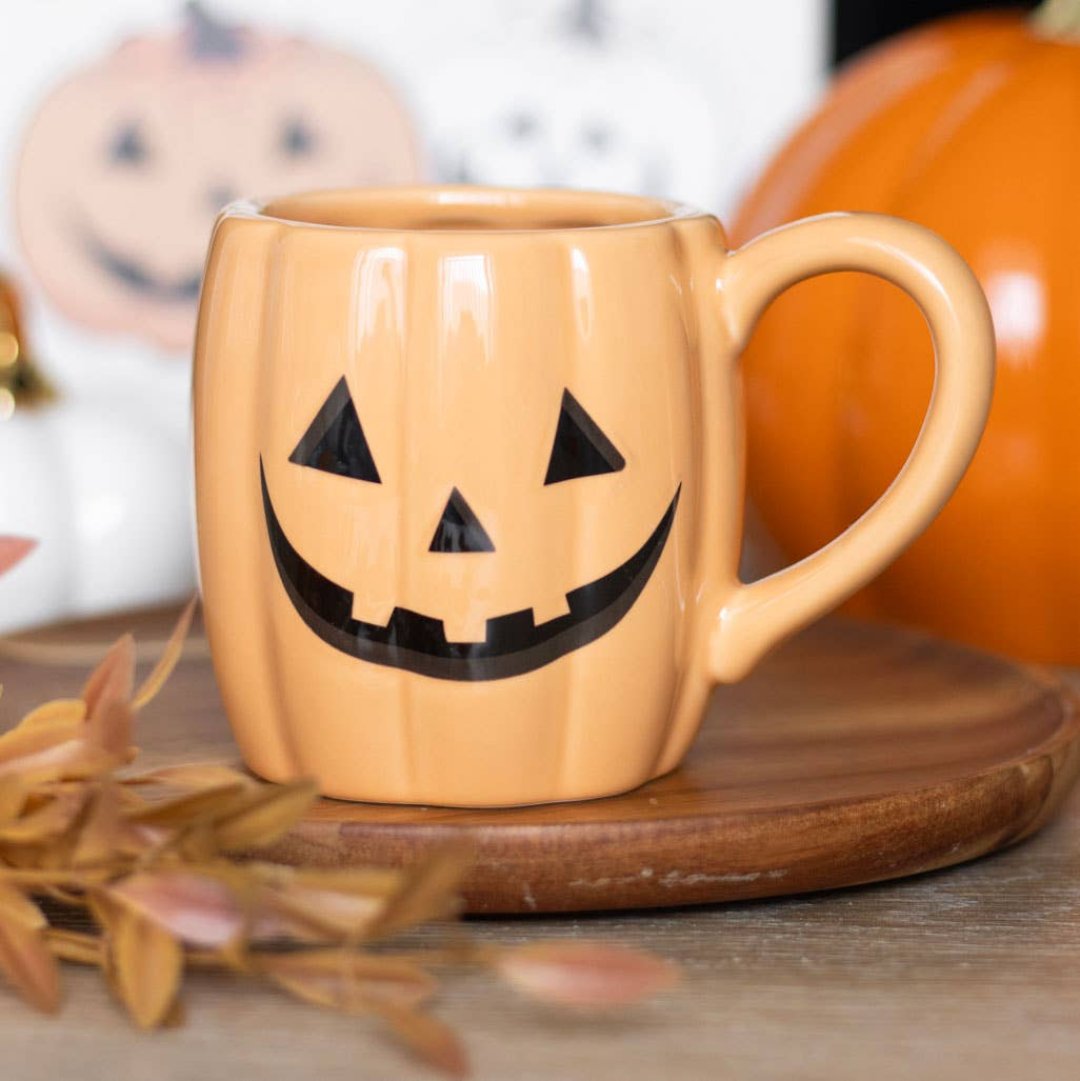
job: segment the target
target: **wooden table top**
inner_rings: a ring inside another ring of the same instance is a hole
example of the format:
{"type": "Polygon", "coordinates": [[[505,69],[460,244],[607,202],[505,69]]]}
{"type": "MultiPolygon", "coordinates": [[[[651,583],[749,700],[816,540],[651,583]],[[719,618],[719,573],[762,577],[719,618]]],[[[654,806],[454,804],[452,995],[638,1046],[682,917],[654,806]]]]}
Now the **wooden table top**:
{"type": "MultiPolygon", "coordinates": [[[[578,1019],[524,1002],[478,973],[446,978],[438,1013],[465,1034],[478,1081],[772,1081],[882,1081],[996,1079],[1064,1081],[1080,1071],[1080,793],[1075,793],[1057,820],[1029,842],[975,863],[905,881],[820,895],[690,909],[580,917],[469,921],[476,937],[507,942],[583,936],[638,945],[676,959],[686,968],[683,986],[646,1006],[604,1019],[578,1019]]],[[[0,1007],[1,1076],[7,1081],[143,1081],[217,1081],[237,1074],[272,1081],[312,1077],[324,1081],[431,1078],[364,1023],[302,1006],[268,990],[221,976],[199,975],[187,979],[187,1026],[148,1036],[134,1032],[110,999],[98,974],[70,967],[65,970],[67,1000],[60,1021],[39,1017],[9,995],[0,1007]]],[[[84,667],[49,663],[50,697],[79,687],[84,667]]],[[[34,699],[26,687],[6,686],[1,717],[8,724],[34,699]]],[[[161,620],[139,618],[126,623],[153,634],[161,620]]],[[[165,695],[186,693],[180,680],[165,695]]],[[[102,639],[102,629],[80,632],[102,639]]]]}

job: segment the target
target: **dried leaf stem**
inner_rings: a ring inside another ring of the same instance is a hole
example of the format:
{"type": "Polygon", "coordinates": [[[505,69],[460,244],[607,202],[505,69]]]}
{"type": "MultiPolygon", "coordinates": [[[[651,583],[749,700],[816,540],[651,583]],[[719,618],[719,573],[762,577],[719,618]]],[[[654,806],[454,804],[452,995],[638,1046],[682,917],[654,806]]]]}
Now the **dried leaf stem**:
{"type": "MultiPolygon", "coordinates": [[[[135,643],[129,635],[116,642],[89,678],[79,698],[45,703],[0,737],[0,972],[23,999],[41,1011],[56,1012],[61,999],[60,960],[99,967],[116,997],[140,1028],[154,1028],[177,1022],[184,971],[189,969],[235,971],[263,981],[305,1002],[349,1014],[370,1014],[417,1056],[447,1076],[465,1077],[468,1057],[458,1036],[424,1008],[439,988],[431,968],[466,965],[485,968],[527,996],[572,1007],[622,1006],[673,984],[678,972],[663,960],[626,949],[581,943],[531,944],[513,949],[454,941],[445,947],[373,952],[369,947],[420,925],[450,918],[460,911],[459,889],[472,855],[459,849],[437,852],[415,866],[402,869],[305,870],[258,861],[250,854],[280,837],[302,819],[317,796],[313,781],[268,785],[225,763],[193,764],[132,773],[134,720],[162,688],[181,657],[195,602],[186,608],[149,676],[135,689],[135,643]],[[59,905],[82,915],[91,931],[71,930],[50,922],[59,905]]],[[[0,543],[0,568],[28,550],[24,542],[0,543]]]]}

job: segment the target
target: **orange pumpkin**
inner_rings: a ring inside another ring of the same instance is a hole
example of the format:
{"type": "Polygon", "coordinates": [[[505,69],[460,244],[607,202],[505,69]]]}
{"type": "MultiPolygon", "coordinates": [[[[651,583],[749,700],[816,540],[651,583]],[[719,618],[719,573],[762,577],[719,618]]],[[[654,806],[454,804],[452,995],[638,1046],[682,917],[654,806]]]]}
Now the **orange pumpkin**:
{"type": "MultiPolygon", "coordinates": [[[[740,242],[789,219],[837,209],[885,211],[918,221],[942,234],[973,266],[991,302],[998,345],[998,383],[993,411],[980,451],[950,506],[904,558],[852,602],[851,611],[918,624],[984,646],[1047,661],[1080,663],[1080,319],[1076,200],[1080,154],[1075,132],[1080,108],[1080,2],[1064,0],[1045,5],[1032,21],[1015,14],[969,16],[941,22],[893,40],[845,70],[820,110],[781,151],[741,210],[733,232],[740,242]]],[[[932,345],[918,310],[897,289],[862,275],[843,274],[804,283],[780,297],[763,319],[746,354],[750,493],[769,529],[792,558],[819,547],[867,508],[895,475],[923,416],[932,381],[932,345]]]]}

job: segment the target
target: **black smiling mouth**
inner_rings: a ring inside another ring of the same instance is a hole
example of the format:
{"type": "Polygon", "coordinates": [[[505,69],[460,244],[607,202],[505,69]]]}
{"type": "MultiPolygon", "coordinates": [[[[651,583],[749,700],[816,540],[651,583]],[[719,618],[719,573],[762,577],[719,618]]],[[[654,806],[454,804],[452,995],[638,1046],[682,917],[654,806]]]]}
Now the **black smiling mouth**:
{"type": "Polygon", "coordinates": [[[673,523],[681,489],[681,485],[651,535],[629,559],[609,573],[565,595],[570,612],[537,625],[531,608],[488,619],[484,642],[448,642],[442,621],[401,607],[395,608],[385,627],[352,618],[353,593],[331,581],[306,562],[289,541],[273,508],[263,466],[260,460],[261,491],[270,544],[283,586],[298,614],[315,634],[329,645],[355,658],[440,679],[463,681],[493,680],[523,674],[545,665],[601,637],[624,617],[646,585],[663,551],[673,523]]]}
{"type": "Polygon", "coordinates": [[[140,296],[162,302],[181,304],[191,304],[197,300],[200,292],[202,275],[201,268],[189,274],[173,279],[167,279],[150,271],[135,259],[123,255],[113,249],[98,237],[84,229],[85,247],[91,260],[111,278],[140,296]]]}

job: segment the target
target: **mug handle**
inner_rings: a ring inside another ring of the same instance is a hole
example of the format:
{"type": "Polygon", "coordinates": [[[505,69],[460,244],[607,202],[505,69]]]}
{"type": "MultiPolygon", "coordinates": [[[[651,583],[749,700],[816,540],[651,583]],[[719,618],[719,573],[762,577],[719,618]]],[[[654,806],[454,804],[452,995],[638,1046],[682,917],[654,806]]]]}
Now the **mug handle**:
{"type": "Polygon", "coordinates": [[[867,213],[843,213],[807,218],[769,231],[727,256],[718,284],[735,352],[741,352],[761,312],[784,289],[807,278],[833,271],[866,271],[898,285],[916,301],[927,320],[935,349],[935,382],[928,409],[909,458],[884,494],[855,522],[824,547],[798,562],[754,583],[737,585],[721,602],[708,644],[710,668],[715,679],[727,683],[741,678],[774,644],[837,606],[880,573],[927,527],[954,491],[974,455],[989,412],[994,378],[994,338],[989,308],[974,273],[947,243],[925,228],[897,218],[867,213]]]}

